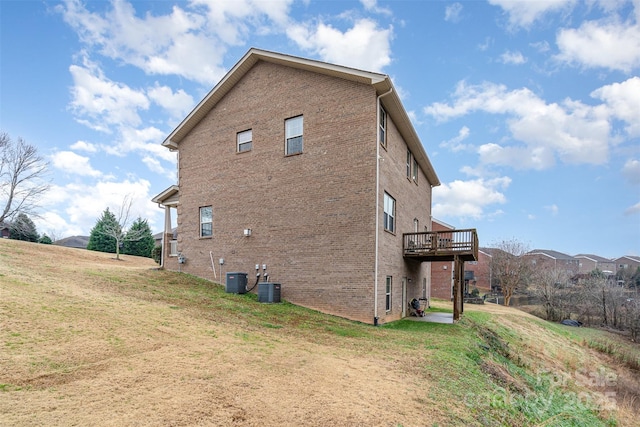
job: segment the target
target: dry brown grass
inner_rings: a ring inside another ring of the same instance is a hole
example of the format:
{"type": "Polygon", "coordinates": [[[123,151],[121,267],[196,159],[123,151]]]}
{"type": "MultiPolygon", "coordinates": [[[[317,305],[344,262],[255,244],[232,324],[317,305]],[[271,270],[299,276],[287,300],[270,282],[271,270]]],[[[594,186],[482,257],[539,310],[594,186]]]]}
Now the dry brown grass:
{"type": "MultiPolygon", "coordinates": [[[[195,292],[194,286],[213,286],[181,274],[159,271],[151,259],[124,256],[118,261],[108,254],[0,239],[0,425],[25,426],[99,425],[104,426],[292,426],[353,426],[495,425],[496,416],[472,412],[458,400],[467,393],[490,391],[494,387],[505,387],[523,395],[531,385],[489,354],[477,365],[462,353],[482,353],[471,330],[478,325],[464,321],[457,325],[437,325],[414,340],[415,332],[365,326],[325,316],[256,303],[238,296],[216,298],[195,292]]],[[[464,311],[489,316],[482,326],[490,337],[498,330],[513,359],[531,371],[566,372],[607,362],[598,352],[548,330],[529,314],[500,306],[466,306],[464,311]]],[[[619,425],[635,425],[634,406],[616,412],[619,425]]],[[[516,414],[507,424],[525,425],[516,414]]],[[[436,306],[451,308],[450,303],[434,302],[436,306]]]]}
{"type": "Polygon", "coordinates": [[[161,298],[140,298],[135,289],[126,290],[126,280],[139,284],[142,279],[155,280],[170,273],[155,271],[153,260],[125,256],[118,262],[109,254],[55,247],[44,248],[40,245],[3,240],[0,244],[0,322],[1,326],[0,379],[0,425],[150,425],[262,426],[267,425],[414,425],[416,412],[436,422],[447,419],[436,405],[424,405],[430,401],[426,380],[409,377],[401,362],[387,354],[376,353],[374,345],[366,351],[321,339],[308,340],[273,329],[248,326],[237,320],[213,318],[192,307],[171,305],[161,298]]]}

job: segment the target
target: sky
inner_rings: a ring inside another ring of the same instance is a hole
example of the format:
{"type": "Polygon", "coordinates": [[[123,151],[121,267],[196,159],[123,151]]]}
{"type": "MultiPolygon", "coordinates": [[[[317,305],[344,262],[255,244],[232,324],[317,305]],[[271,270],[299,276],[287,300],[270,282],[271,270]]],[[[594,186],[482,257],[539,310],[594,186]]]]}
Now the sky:
{"type": "Polygon", "coordinates": [[[458,229],[477,228],[481,246],[495,246],[512,238],[532,249],[551,249],[571,255],[586,253],[611,258],[640,254],[640,0],[438,1],[322,1],[304,0],[80,1],[0,0],[0,131],[31,143],[48,162],[51,189],[40,202],[40,216],[33,219],[39,231],[55,238],[88,234],[106,207],[117,213],[127,196],[134,201],[130,215],[147,219],[154,233],[163,230],[164,213],[151,199],[176,182],[176,157],[160,143],[251,47],[259,48],[390,75],[442,184],[433,189],[433,217],[458,229]]]}

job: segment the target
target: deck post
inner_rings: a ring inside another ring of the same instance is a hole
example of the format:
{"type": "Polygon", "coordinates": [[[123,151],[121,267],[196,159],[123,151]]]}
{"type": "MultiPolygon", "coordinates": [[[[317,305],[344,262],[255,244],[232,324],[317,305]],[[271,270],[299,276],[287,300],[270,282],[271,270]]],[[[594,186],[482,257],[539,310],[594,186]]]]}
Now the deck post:
{"type": "Polygon", "coordinates": [[[457,254],[454,258],[454,283],[453,320],[455,321],[459,320],[463,312],[463,296],[464,266],[464,262],[457,254]]]}

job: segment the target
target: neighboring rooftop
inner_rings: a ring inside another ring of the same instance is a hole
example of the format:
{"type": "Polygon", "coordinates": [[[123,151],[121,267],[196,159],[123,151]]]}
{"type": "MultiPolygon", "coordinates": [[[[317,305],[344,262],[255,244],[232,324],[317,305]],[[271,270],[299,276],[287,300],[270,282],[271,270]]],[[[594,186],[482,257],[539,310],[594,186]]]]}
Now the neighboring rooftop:
{"type": "Polygon", "coordinates": [[[86,249],[90,238],[89,236],[71,236],[61,239],[57,240],[52,244],[66,247],[86,249]]]}

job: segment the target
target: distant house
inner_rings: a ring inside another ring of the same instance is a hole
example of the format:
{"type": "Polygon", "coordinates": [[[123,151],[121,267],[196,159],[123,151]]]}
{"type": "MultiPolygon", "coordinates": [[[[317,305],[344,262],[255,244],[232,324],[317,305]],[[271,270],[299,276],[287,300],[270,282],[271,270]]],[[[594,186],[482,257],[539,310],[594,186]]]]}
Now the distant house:
{"type": "Polygon", "coordinates": [[[74,248],[86,249],[90,238],[89,236],[72,236],[57,240],[53,244],[55,245],[74,248]]]}
{"type": "Polygon", "coordinates": [[[609,259],[599,256],[591,254],[578,254],[573,257],[579,261],[579,268],[578,273],[583,274],[587,274],[597,269],[607,275],[611,275],[615,274],[616,268],[616,264],[614,260],[609,259]]]}
{"type": "Polygon", "coordinates": [[[622,270],[626,270],[634,272],[640,267],[640,256],[636,256],[626,255],[627,256],[622,256],[612,261],[615,263],[615,271],[616,273],[622,270]]]}
{"type": "Polygon", "coordinates": [[[8,223],[3,222],[1,223],[0,224],[0,238],[9,238],[10,232],[10,228],[8,223]]]}
{"type": "Polygon", "coordinates": [[[576,275],[579,270],[579,260],[569,255],[553,250],[539,249],[535,249],[523,255],[525,257],[531,262],[532,266],[537,268],[544,267],[563,269],[572,276],[576,275]]]}
{"type": "Polygon", "coordinates": [[[252,48],[163,142],[163,146],[178,153],[178,183],[152,199],[166,210],[162,266],[224,283],[224,272],[245,272],[252,283],[257,274],[281,285],[282,299],[317,310],[368,323],[383,323],[407,316],[410,299],[429,296],[431,278],[429,261],[441,258],[473,259],[478,244],[475,229],[464,234],[467,246],[454,238],[440,239],[431,233],[432,187],[441,184],[393,84],[387,75],[252,48]],[[170,226],[172,209],[177,209],[177,235],[175,240],[170,226]]]}

